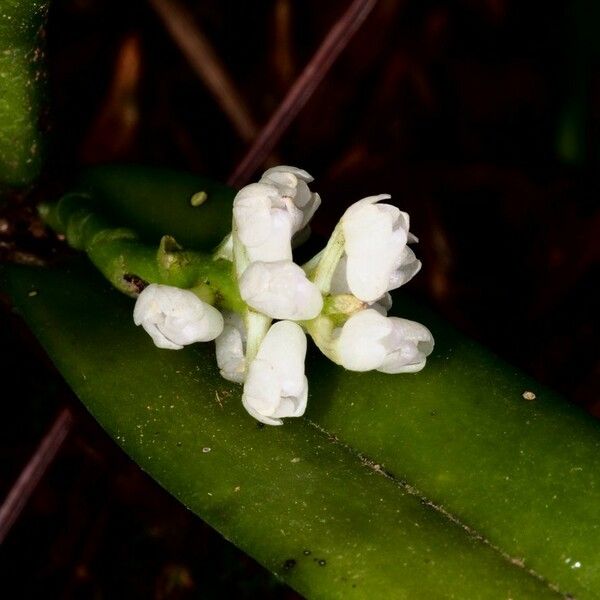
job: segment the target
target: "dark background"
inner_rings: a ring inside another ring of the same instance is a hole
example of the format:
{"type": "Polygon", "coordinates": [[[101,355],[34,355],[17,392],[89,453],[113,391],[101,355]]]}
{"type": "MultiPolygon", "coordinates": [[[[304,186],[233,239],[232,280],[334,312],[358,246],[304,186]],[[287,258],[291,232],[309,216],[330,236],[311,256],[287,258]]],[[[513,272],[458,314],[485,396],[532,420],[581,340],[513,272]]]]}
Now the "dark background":
{"type": "MultiPolygon", "coordinates": [[[[538,3],[503,0],[422,1],[381,0],[275,150],[271,160],[308,169],[324,201],[312,228],[325,237],[346,206],[366,195],[390,192],[398,206],[410,213],[424,269],[406,288],[511,362],[599,416],[597,337],[600,213],[598,209],[600,144],[600,8],[591,0],[538,3]]],[[[0,219],[0,248],[3,260],[43,261],[58,245],[38,224],[31,209],[32,197],[57,194],[79,166],[117,161],[173,166],[225,180],[248,146],[184,56],[150,1],[54,0],[48,26],[49,102],[43,125],[50,131],[49,162],[36,195],[16,198],[0,219]]],[[[187,512],[129,462],[88,417],[80,413],[77,426],[0,552],[0,579],[22,591],[22,597],[145,598],[291,597],[295,595],[187,512]]],[[[267,120],[348,1],[186,1],[193,25],[208,39],[258,127],[267,120]]],[[[15,316],[5,309],[2,318],[3,383],[9,408],[0,425],[0,494],[5,494],[61,405],[73,399],[15,316]]]]}

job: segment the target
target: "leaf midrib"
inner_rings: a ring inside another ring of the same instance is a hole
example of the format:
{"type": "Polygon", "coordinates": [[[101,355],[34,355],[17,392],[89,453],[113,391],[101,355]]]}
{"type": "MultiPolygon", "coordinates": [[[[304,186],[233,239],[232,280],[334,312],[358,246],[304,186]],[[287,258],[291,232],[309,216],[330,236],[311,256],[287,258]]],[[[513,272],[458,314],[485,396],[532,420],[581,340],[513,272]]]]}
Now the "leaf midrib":
{"type": "Polygon", "coordinates": [[[486,545],[501,557],[506,562],[522,570],[545,585],[551,590],[560,594],[566,600],[577,600],[575,597],[560,590],[559,585],[548,580],[545,576],[531,568],[526,567],[524,559],[512,556],[497,545],[492,542],[484,535],[476,529],[464,522],[457,516],[433,501],[417,488],[404,479],[399,478],[379,463],[345,442],[336,435],[307,417],[302,417],[305,422],[314,429],[330,443],[336,445],[349,453],[351,457],[359,462],[361,467],[367,469],[384,478],[410,495],[418,499],[422,505],[426,506],[435,511],[452,524],[459,527],[470,537],[486,545]]]}

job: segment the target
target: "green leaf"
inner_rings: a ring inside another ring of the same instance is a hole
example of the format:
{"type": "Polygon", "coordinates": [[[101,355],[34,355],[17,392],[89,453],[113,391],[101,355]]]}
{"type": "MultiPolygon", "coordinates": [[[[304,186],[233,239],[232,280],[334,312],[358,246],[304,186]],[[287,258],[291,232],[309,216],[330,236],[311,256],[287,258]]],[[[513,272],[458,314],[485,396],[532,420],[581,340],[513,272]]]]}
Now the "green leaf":
{"type": "MultiPolygon", "coordinates": [[[[92,272],[88,263],[61,270],[4,269],[4,287],[69,384],[103,426],[130,455],[162,485],[223,534],[309,598],[533,598],[558,597],[549,586],[450,519],[443,511],[435,509],[405,484],[399,482],[343,444],[307,419],[289,420],[282,428],[258,427],[240,406],[240,388],[221,379],[215,366],[213,344],[202,344],[176,353],[155,348],[142,330],[132,326],[132,303],[92,272]]],[[[350,383],[342,384],[347,376],[339,371],[333,381],[311,380],[311,404],[325,414],[335,395],[349,393],[350,383]]],[[[356,422],[355,405],[365,391],[358,378],[353,381],[362,387],[346,399],[350,412],[349,424],[354,422],[359,435],[364,425],[356,422]]],[[[371,427],[377,429],[399,409],[400,397],[385,412],[371,413],[371,427]]],[[[316,376],[316,363],[311,366],[309,377],[316,376]]]]}
{"type": "Polygon", "coordinates": [[[115,223],[124,225],[133,224],[144,240],[157,245],[164,235],[171,235],[187,249],[209,250],[216,246],[231,229],[231,208],[235,192],[232,188],[203,177],[168,169],[152,169],[141,166],[107,165],[90,169],[84,172],[74,186],[74,190],[88,193],[115,223]],[[192,197],[200,191],[205,191],[208,198],[199,206],[193,206],[192,197]]]}

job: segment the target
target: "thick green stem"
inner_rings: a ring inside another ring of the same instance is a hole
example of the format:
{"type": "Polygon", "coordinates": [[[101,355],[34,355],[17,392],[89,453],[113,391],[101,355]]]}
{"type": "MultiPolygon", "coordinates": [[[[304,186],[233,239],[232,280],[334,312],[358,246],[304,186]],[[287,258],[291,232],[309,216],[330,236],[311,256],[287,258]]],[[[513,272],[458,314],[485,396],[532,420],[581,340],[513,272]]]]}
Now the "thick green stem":
{"type": "Polygon", "coordinates": [[[43,30],[48,4],[48,0],[3,0],[0,7],[0,196],[6,187],[27,185],[38,175],[41,164],[41,137],[38,125],[39,113],[44,78],[42,66],[43,52],[43,30]]]}
{"type": "Polygon", "coordinates": [[[180,248],[172,237],[166,236],[162,239],[158,250],[142,242],[133,230],[126,228],[116,228],[95,212],[95,204],[92,198],[84,194],[69,194],[53,205],[42,205],[40,212],[47,223],[59,233],[63,233],[71,246],[86,252],[93,263],[116,288],[126,294],[135,297],[147,283],[157,283],[192,289],[204,300],[211,299],[221,308],[243,313],[245,305],[241,300],[230,262],[220,259],[214,260],[210,254],[194,251],[187,251],[180,248]]]}

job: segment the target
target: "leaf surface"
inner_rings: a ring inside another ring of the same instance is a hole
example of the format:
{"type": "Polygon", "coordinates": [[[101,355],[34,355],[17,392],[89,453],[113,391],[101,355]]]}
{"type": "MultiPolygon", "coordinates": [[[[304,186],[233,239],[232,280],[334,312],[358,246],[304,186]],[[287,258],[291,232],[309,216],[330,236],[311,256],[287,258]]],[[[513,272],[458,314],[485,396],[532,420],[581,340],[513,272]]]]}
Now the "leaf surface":
{"type": "MultiPolygon", "coordinates": [[[[48,270],[15,267],[4,270],[4,287],[69,384],[103,426],[140,466],[198,515],[309,598],[540,598],[557,596],[544,582],[528,573],[400,484],[358,456],[358,449],[347,448],[306,419],[290,420],[282,428],[258,427],[240,406],[240,388],[221,379],[214,363],[214,345],[205,343],[176,353],[154,348],[143,331],[131,325],[132,302],[112,289],[84,263],[66,269],[48,270]]],[[[333,389],[312,381],[312,404],[326,406],[333,389]]]]}

